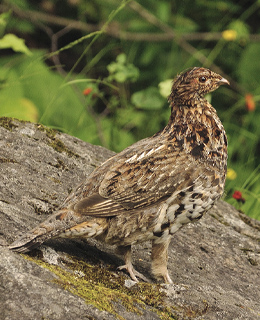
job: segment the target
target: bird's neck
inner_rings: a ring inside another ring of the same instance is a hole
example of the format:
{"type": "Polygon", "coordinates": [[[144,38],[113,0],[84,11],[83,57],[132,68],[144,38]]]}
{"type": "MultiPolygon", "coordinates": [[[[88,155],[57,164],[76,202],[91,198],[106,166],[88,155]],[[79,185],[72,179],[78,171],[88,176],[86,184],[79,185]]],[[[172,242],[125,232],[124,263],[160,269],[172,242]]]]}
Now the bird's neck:
{"type": "Polygon", "coordinates": [[[221,130],[223,127],[217,115],[216,111],[210,103],[204,98],[194,99],[186,103],[185,102],[181,104],[179,102],[172,101],[170,105],[171,109],[171,114],[167,125],[165,128],[166,131],[172,131],[179,136],[183,135],[188,135],[196,131],[200,128],[207,127],[207,129],[213,128],[221,126],[221,130]],[[178,133],[180,125],[183,129],[178,133]]]}
{"type": "Polygon", "coordinates": [[[226,166],[227,140],[224,128],[213,106],[205,99],[203,99],[194,107],[182,105],[180,106],[173,102],[171,104],[171,115],[168,124],[161,133],[168,137],[168,141],[176,143],[185,151],[201,161],[212,159],[213,165],[222,166],[226,166]]]}
{"type": "Polygon", "coordinates": [[[179,90],[177,93],[173,91],[171,93],[168,99],[168,101],[173,109],[174,106],[192,107],[196,107],[198,105],[202,105],[206,103],[207,102],[204,96],[199,95],[198,92],[194,91],[192,92],[183,91],[183,92],[179,90]]]}

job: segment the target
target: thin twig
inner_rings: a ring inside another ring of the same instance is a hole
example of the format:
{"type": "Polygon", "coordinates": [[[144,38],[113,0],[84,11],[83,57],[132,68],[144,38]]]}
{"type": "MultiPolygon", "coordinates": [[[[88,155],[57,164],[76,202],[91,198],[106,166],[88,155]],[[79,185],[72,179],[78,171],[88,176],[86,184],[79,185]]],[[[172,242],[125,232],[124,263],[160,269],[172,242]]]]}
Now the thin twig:
{"type": "Polygon", "coordinates": [[[197,59],[201,64],[212,68],[212,70],[219,73],[223,76],[230,81],[231,87],[239,92],[243,91],[242,87],[237,83],[231,79],[228,75],[224,73],[224,71],[207,58],[202,52],[198,50],[194,47],[183,37],[175,37],[175,34],[172,28],[160,20],[154,15],[141,5],[135,1],[127,4],[134,10],[142,17],[168,34],[172,34],[172,36],[177,44],[184,50],[197,59]]]}
{"type": "MultiPolygon", "coordinates": [[[[34,23],[40,21],[50,24],[57,25],[63,27],[69,27],[73,29],[85,32],[91,32],[98,31],[102,28],[102,24],[96,25],[57,16],[42,12],[30,10],[25,11],[20,9],[16,7],[12,7],[5,5],[0,5],[0,12],[5,12],[11,9],[16,16],[23,19],[30,19],[34,23]]],[[[140,33],[124,31],[122,25],[118,23],[119,24],[111,24],[106,28],[105,33],[113,37],[133,41],[160,42],[173,40],[177,37],[172,31],[168,32],[158,32],[140,33]]],[[[194,41],[216,41],[222,39],[222,32],[193,32],[191,33],[183,33],[178,35],[178,37],[185,40],[194,41]]],[[[248,38],[250,42],[260,42],[260,34],[250,34],[248,38]]]]}
{"type": "MultiPolygon", "coordinates": [[[[51,37],[51,52],[53,53],[57,51],[58,51],[58,41],[60,37],[61,37],[70,31],[72,29],[68,26],[55,33],[55,34],[53,33],[51,37]]],[[[52,58],[53,61],[57,71],[63,76],[66,76],[67,74],[63,68],[62,68],[60,60],[59,55],[53,55],[52,58]]]]}
{"type": "MultiPolygon", "coordinates": [[[[12,8],[14,14],[23,19],[30,19],[34,24],[39,24],[39,21],[64,27],[67,29],[74,29],[89,33],[93,33],[101,31],[116,38],[133,41],[141,41],[158,42],[174,40],[180,47],[198,60],[202,65],[209,66],[215,71],[221,74],[230,81],[231,85],[236,91],[243,92],[243,89],[226,74],[216,65],[211,61],[200,51],[191,45],[188,41],[198,41],[196,40],[205,41],[217,41],[223,38],[221,32],[189,33],[179,34],[176,36],[172,28],[163,22],[141,5],[135,1],[133,1],[127,4],[133,10],[138,13],[141,17],[161,30],[163,32],[151,33],[137,33],[124,31],[122,25],[113,23],[109,24],[108,23],[104,29],[104,25],[94,25],[61,17],[56,16],[41,12],[29,10],[24,11],[14,5],[12,8]]],[[[250,41],[260,41],[260,35],[256,34],[253,34],[248,36],[250,41]]],[[[6,11],[11,8],[5,5],[0,5],[0,11],[6,11]]],[[[61,49],[63,50],[70,47],[71,44],[61,49]]],[[[52,41],[56,41],[55,35],[52,41]]]]}

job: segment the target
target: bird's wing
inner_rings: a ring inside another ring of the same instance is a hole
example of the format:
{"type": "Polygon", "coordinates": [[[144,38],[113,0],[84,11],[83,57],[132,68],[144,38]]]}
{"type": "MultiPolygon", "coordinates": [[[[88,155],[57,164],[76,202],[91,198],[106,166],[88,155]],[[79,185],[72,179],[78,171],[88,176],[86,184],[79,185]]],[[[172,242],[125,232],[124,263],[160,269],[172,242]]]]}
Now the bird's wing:
{"type": "Polygon", "coordinates": [[[107,161],[100,167],[96,169],[90,181],[98,182],[98,187],[94,193],[88,192],[95,187],[88,183],[86,183],[84,195],[78,202],[78,197],[73,206],[75,211],[84,214],[92,216],[106,217],[118,215],[124,211],[149,206],[173,194],[177,189],[181,191],[193,186],[198,173],[194,175],[196,167],[191,156],[184,151],[181,144],[177,141],[174,143],[154,141],[153,139],[142,140],[135,145],[131,146],[107,161]]]}

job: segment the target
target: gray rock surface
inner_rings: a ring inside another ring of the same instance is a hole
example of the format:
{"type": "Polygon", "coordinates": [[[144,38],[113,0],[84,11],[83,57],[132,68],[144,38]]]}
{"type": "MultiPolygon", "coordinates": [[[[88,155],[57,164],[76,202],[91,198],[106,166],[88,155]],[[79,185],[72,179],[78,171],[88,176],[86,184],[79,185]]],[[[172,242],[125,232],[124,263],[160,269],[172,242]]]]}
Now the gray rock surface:
{"type": "MultiPolygon", "coordinates": [[[[43,126],[0,117],[0,254],[1,258],[0,271],[0,319],[10,320],[75,319],[198,319],[256,320],[260,318],[260,222],[250,219],[225,202],[219,201],[211,211],[197,223],[184,227],[172,240],[169,251],[169,269],[174,285],[155,284],[152,279],[149,284],[131,282],[126,274],[116,269],[122,260],[115,253],[114,248],[91,240],[52,240],[26,256],[9,251],[7,247],[18,235],[33,227],[59,206],[72,189],[78,185],[93,169],[114,153],[98,146],[94,146],[68,135],[55,132],[43,126]]],[[[133,248],[134,265],[149,278],[149,263],[150,243],[144,243],[133,248]]]]}

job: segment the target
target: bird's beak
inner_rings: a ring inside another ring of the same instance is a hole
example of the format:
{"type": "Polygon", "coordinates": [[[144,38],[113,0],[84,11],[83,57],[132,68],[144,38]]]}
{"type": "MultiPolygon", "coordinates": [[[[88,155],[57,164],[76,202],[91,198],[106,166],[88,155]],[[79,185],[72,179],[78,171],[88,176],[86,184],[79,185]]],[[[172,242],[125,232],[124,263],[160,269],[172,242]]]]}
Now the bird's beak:
{"type": "Polygon", "coordinates": [[[226,85],[224,84],[230,85],[230,82],[226,79],[222,77],[218,82],[219,85],[226,85]]]}

